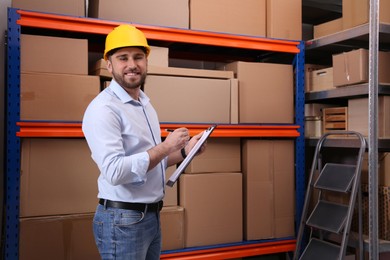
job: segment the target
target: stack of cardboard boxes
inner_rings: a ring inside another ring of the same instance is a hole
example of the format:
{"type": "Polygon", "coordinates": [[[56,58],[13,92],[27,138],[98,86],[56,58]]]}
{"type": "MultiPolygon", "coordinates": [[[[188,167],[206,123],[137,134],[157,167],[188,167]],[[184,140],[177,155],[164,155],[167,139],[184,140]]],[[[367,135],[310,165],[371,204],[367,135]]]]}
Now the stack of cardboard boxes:
{"type": "MultiPolygon", "coordinates": [[[[313,92],[333,89],[338,88],[347,88],[350,86],[368,83],[368,69],[369,63],[368,50],[360,49],[351,51],[333,55],[332,59],[333,67],[331,68],[333,72],[328,74],[322,74],[323,69],[308,71],[309,81],[310,86],[305,89],[313,92]],[[314,78],[322,78],[316,80],[314,78]]],[[[348,100],[348,113],[347,117],[348,125],[345,130],[357,131],[368,137],[368,98],[356,98],[348,100]]],[[[388,96],[379,96],[378,117],[379,130],[378,137],[389,137],[390,114],[387,112],[390,100],[388,96]]],[[[390,76],[387,71],[390,65],[390,52],[378,52],[378,80],[380,84],[386,85],[390,84],[390,76]]],[[[316,136],[317,134],[313,132],[311,133],[307,132],[307,136],[316,136]]],[[[322,106],[318,104],[311,104],[308,106],[322,106]]],[[[305,114],[308,119],[313,114],[305,114]]],[[[309,112],[314,109],[308,109],[309,112]]],[[[326,120],[324,117],[322,120],[326,120]]]]}
{"type": "MultiPolygon", "coordinates": [[[[328,35],[350,29],[354,27],[369,23],[369,0],[342,0],[342,17],[325,23],[314,26],[314,30],[313,34],[315,39],[328,35]]],[[[390,23],[390,5],[389,1],[382,0],[378,3],[380,4],[379,15],[379,21],[382,23],[390,23]]]]}
{"type": "Polygon", "coordinates": [[[196,30],[273,38],[280,39],[298,40],[302,39],[301,6],[301,0],[249,0],[245,1],[235,0],[168,0],[161,2],[150,0],[119,0],[115,1],[103,0],[74,0],[63,3],[54,3],[49,0],[41,0],[32,2],[27,0],[14,0],[11,7],[35,11],[80,16],[86,16],[108,20],[128,22],[138,24],[196,30]]]}
{"type": "Polygon", "coordinates": [[[107,0],[93,0],[89,2],[89,16],[109,20],[116,20],[147,25],[155,25],[186,29],[244,35],[295,40],[300,40],[302,35],[301,14],[301,0],[248,0],[244,1],[234,0],[212,0],[208,1],[200,0],[171,0],[162,2],[158,2],[151,0],[123,0],[114,2],[107,0]]]}
{"type": "MultiPolygon", "coordinates": [[[[21,143],[20,214],[20,259],[97,259],[99,256],[93,240],[91,225],[92,215],[96,206],[96,179],[98,175],[98,169],[91,159],[89,149],[86,142],[83,138],[22,138],[21,143]]],[[[98,76],[88,75],[88,41],[84,39],[78,39],[21,34],[21,67],[20,104],[20,119],[25,121],[74,122],[80,122],[88,103],[100,92],[100,80],[98,76]]]]}
{"type": "MultiPolygon", "coordinates": [[[[163,250],[239,242],[246,240],[269,239],[294,236],[294,140],[272,140],[233,138],[210,138],[207,152],[195,158],[173,188],[167,187],[161,217],[163,237],[163,250]]],[[[97,202],[97,189],[96,180],[99,172],[91,158],[85,140],[81,138],[22,138],[20,259],[98,259],[92,236],[92,218],[97,202]]],[[[149,69],[145,91],[155,106],[161,122],[178,123],[234,124],[239,123],[294,124],[294,93],[292,65],[235,61],[227,64],[215,64],[215,70],[169,67],[169,52],[167,48],[153,46],[149,60],[149,69]]],[[[78,7],[68,12],[66,7],[51,8],[49,1],[38,1],[44,7],[28,5],[30,1],[17,0],[12,2],[14,7],[31,10],[81,16],[89,9],[89,16],[103,19],[214,32],[297,40],[301,39],[301,7],[300,0],[225,1],[171,0],[159,3],[155,1],[89,1],[89,8],[80,0],[74,6],[83,6],[82,12],[78,7]]],[[[21,119],[29,121],[80,122],[86,106],[100,92],[101,81],[110,81],[103,59],[89,60],[88,40],[32,35],[22,35],[21,84],[21,119]]],[[[174,171],[173,167],[168,169],[167,178],[174,171]]]]}

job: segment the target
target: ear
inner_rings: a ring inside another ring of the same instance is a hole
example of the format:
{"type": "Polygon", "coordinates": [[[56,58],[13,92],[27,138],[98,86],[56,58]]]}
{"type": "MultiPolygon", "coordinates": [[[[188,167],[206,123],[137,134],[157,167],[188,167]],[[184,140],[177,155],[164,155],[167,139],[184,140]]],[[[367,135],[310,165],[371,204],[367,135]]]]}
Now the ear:
{"type": "Polygon", "coordinates": [[[106,63],[106,67],[109,72],[112,73],[112,64],[109,58],[108,60],[107,58],[106,63]]]}

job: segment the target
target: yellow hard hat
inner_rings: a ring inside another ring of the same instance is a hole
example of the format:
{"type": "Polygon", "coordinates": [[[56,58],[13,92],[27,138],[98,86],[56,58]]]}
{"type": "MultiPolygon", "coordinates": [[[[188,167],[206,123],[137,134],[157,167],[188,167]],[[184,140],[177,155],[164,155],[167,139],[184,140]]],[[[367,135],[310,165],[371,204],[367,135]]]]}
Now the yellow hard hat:
{"type": "Polygon", "coordinates": [[[107,53],[116,48],[129,47],[135,46],[144,47],[146,51],[146,55],[148,55],[150,51],[150,48],[148,44],[145,36],[142,31],[131,25],[123,24],[116,27],[107,35],[105,45],[104,56],[104,60],[108,60],[107,53]]]}

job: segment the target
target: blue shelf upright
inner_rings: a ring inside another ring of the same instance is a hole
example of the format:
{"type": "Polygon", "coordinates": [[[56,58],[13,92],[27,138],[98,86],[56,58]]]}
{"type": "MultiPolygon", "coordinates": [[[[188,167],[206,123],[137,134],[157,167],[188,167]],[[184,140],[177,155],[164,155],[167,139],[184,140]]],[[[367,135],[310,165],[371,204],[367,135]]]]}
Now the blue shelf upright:
{"type": "Polygon", "coordinates": [[[296,214],[295,218],[296,222],[296,234],[299,227],[299,221],[301,217],[302,212],[304,203],[306,186],[305,181],[305,148],[304,119],[305,93],[304,84],[305,80],[304,78],[305,74],[304,71],[305,55],[304,42],[301,42],[298,46],[300,52],[296,55],[294,61],[296,94],[295,101],[295,124],[299,126],[299,135],[296,139],[295,151],[296,173],[296,214]]]}
{"type": "Polygon", "coordinates": [[[19,16],[15,9],[8,8],[8,24],[6,54],[7,63],[6,70],[6,78],[7,82],[6,97],[7,112],[5,116],[6,118],[6,158],[5,165],[6,169],[5,188],[5,226],[4,259],[18,259],[19,255],[19,208],[20,186],[20,138],[15,135],[19,130],[17,123],[20,118],[20,31],[20,27],[17,23],[19,16]]]}

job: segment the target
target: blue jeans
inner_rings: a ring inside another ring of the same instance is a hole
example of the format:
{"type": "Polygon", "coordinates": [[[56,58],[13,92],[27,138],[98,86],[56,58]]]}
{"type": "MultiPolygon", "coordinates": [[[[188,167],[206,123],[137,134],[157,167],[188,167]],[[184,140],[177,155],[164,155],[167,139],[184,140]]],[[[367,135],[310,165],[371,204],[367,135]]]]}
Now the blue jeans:
{"type": "Polygon", "coordinates": [[[160,259],[161,245],[161,233],[159,212],[150,212],[146,213],[133,210],[127,210],[112,208],[105,208],[99,204],[96,210],[93,222],[93,230],[96,242],[100,255],[103,260],[156,260],[160,259]]]}

